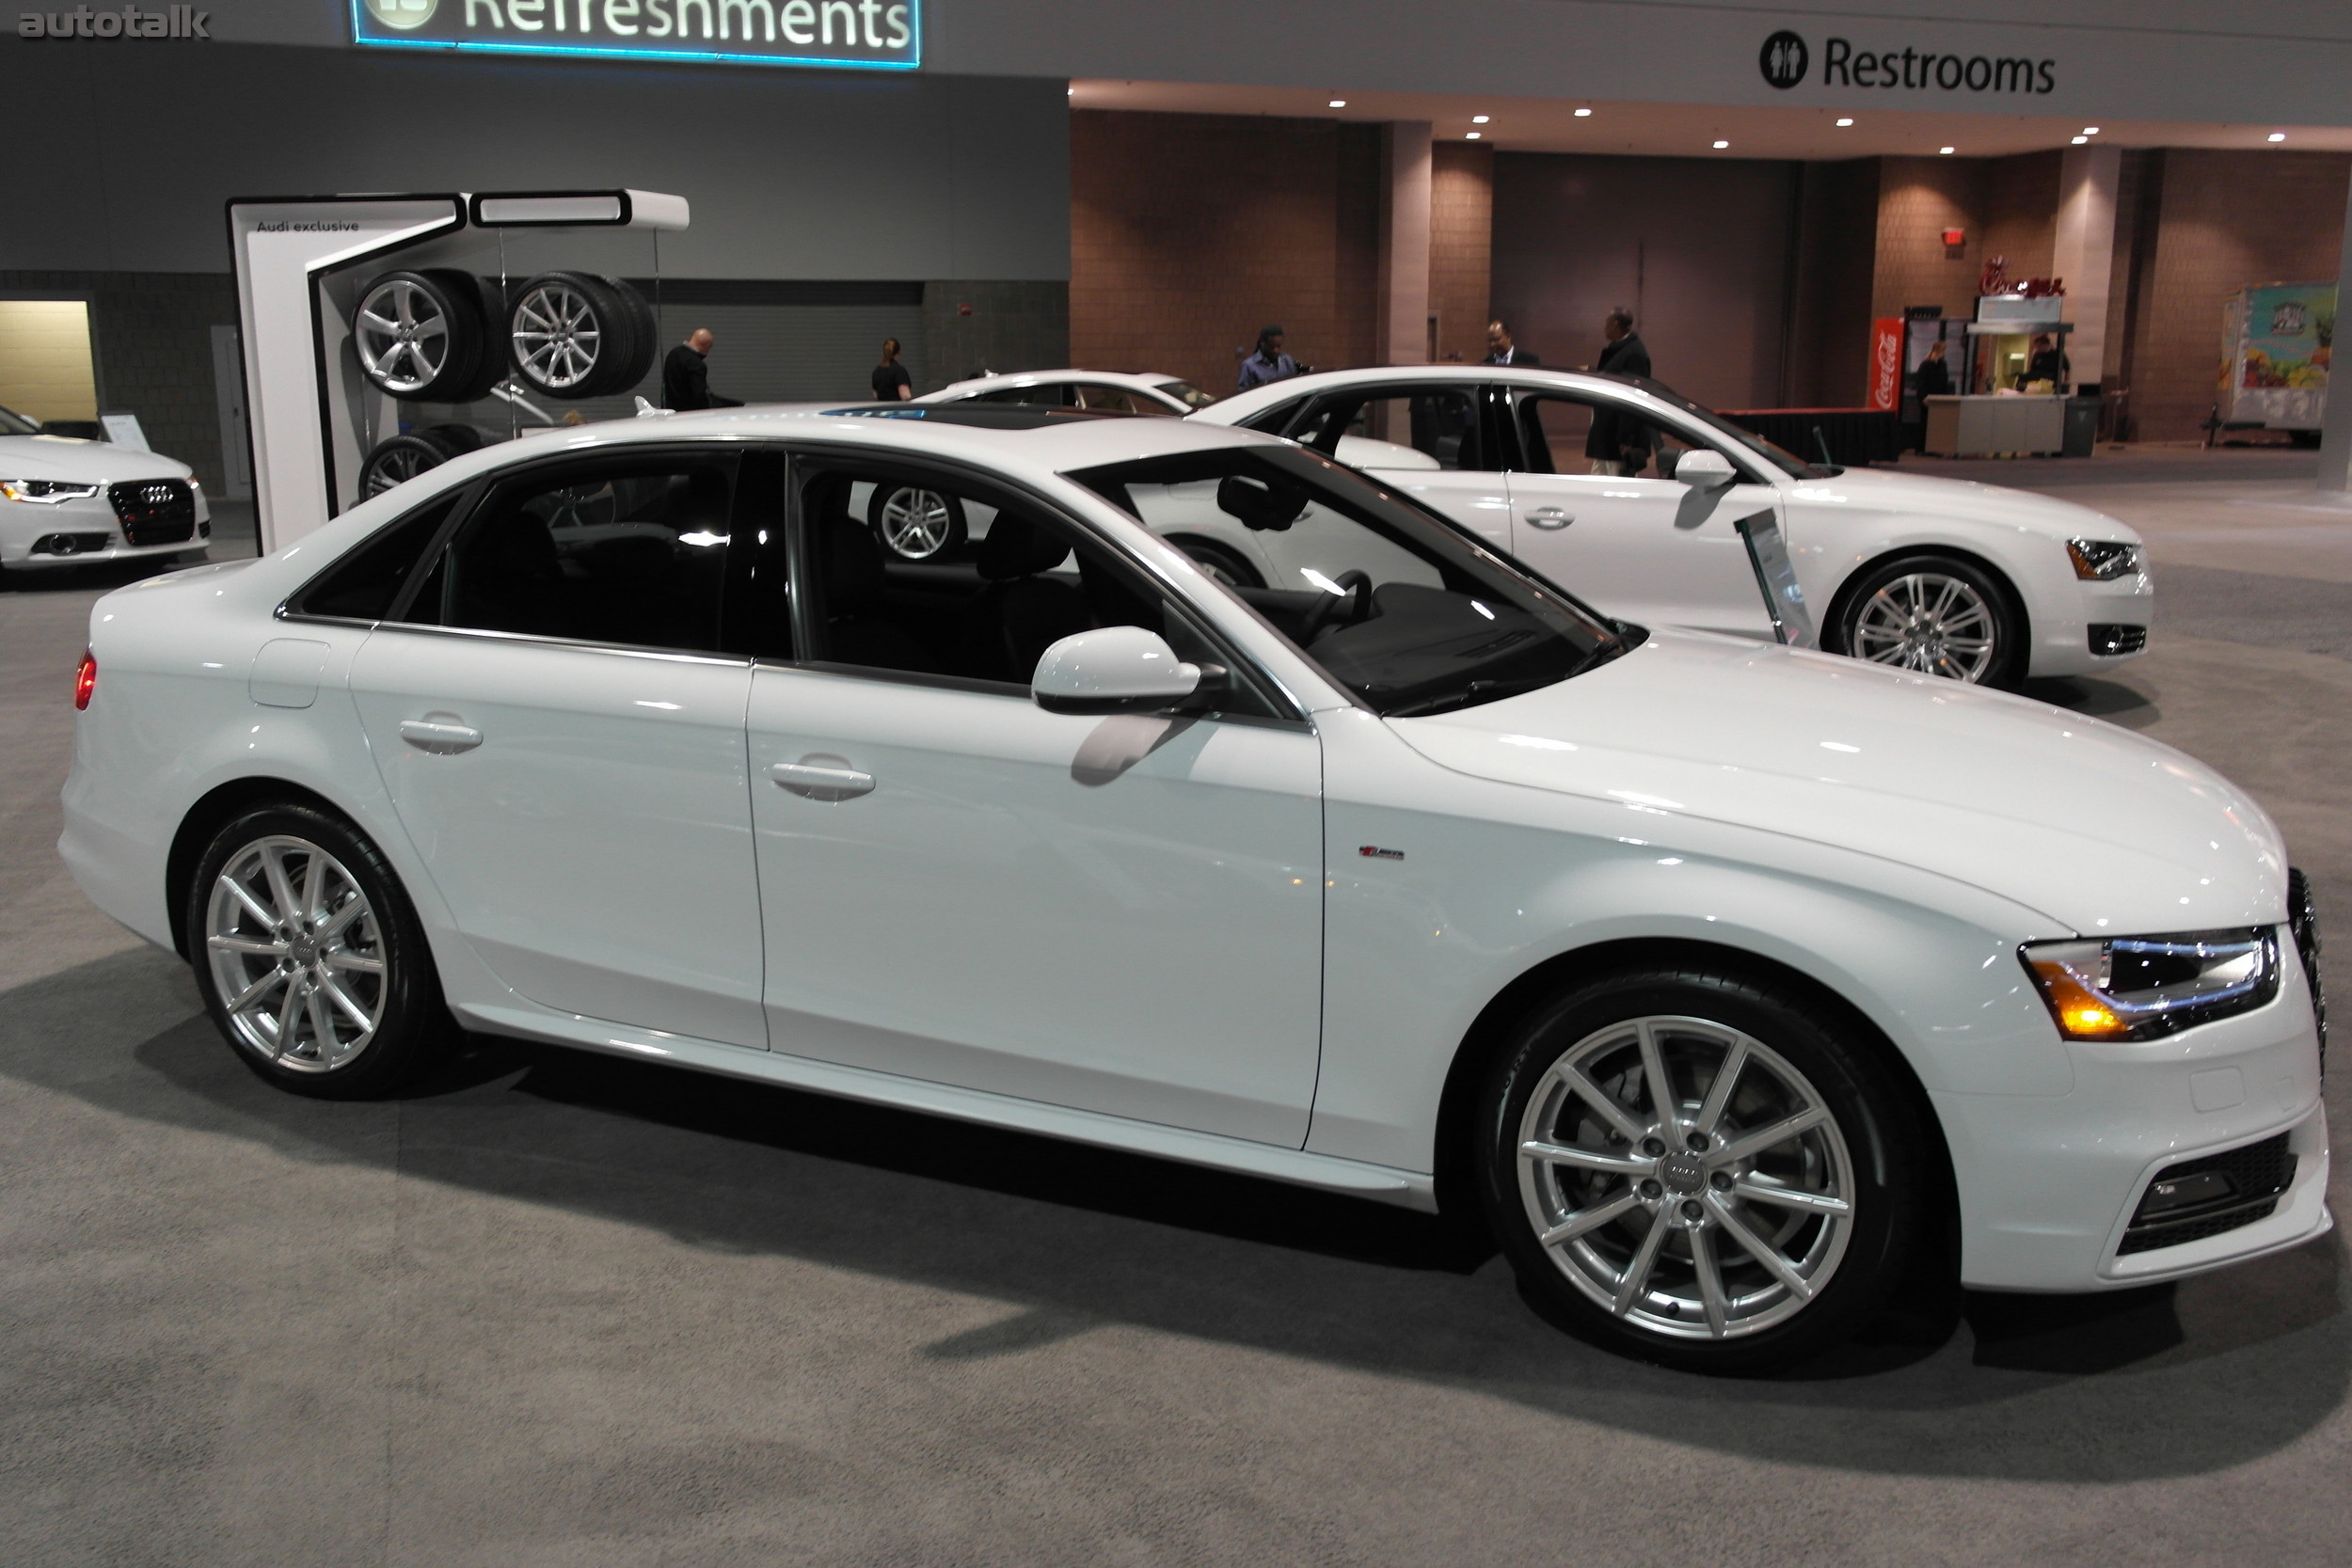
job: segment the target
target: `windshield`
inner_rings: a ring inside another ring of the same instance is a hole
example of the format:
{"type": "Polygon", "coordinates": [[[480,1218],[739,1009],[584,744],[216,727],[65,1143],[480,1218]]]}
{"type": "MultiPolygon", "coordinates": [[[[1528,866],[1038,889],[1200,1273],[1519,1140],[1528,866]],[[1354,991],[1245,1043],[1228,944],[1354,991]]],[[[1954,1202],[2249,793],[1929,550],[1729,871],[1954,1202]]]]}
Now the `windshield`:
{"type": "Polygon", "coordinates": [[[1218,401],[1216,395],[1208,392],[1188,382],[1180,379],[1155,383],[1156,389],[1182,402],[1190,409],[1204,408],[1218,401]]]}
{"type": "Polygon", "coordinates": [[[38,422],[22,417],[8,409],[0,406],[0,436],[27,436],[37,434],[40,428],[38,422]]]}
{"type": "Polygon", "coordinates": [[[1659,382],[1645,378],[1623,378],[1700,421],[1739,447],[1770,463],[1794,479],[1831,478],[1843,471],[1842,467],[1809,463],[1767,439],[1738,425],[1659,382]]]}
{"type": "Polygon", "coordinates": [[[1560,592],[1519,572],[1445,519],[1355,471],[1300,448],[1250,446],[1181,454],[1078,471],[1068,476],[1127,512],[1200,562],[1340,684],[1375,710],[1392,717],[1463,707],[1546,686],[1581,673],[1631,645],[1607,621],[1560,592]]]}

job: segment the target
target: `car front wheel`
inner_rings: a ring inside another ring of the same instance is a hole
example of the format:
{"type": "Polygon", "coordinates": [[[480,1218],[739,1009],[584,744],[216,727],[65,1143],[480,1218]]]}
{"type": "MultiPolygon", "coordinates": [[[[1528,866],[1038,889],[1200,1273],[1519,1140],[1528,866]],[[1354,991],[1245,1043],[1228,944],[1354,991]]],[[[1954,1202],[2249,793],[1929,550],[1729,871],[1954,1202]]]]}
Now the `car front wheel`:
{"type": "Polygon", "coordinates": [[[1914,1117],[1883,1065],[1840,1024],[1804,1002],[1740,974],[1692,967],[1620,974],[1587,983],[1534,1010],[1506,1044],[1488,1077],[1478,1120],[1482,1197],[1499,1243],[1532,1298],[1577,1333],[1627,1354],[1692,1370],[1744,1374],[1782,1370],[1818,1353],[1867,1322],[1890,1296],[1922,1219],[1926,1157],[1914,1117]]]}
{"type": "Polygon", "coordinates": [[[188,924],[195,972],[207,1010],[239,1055],[262,1077],[287,1090],[326,1098],[363,1098],[391,1092],[422,1072],[454,1034],[421,927],[397,879],[373,845],[341,820],[312,807],[289,803],[254,810],[222,828],[202,856],[189,895],[188,924]]]}
{"type": "Polygon", "coordinates": [[[2024,681],[2027,664],[2025,618],[2008,586],[1984,568],[1957,556],[1923,555],[1884,562],[1869,569],[1845,593],[1833,632],[1836,651],[1860,659],[1924,674],[2010,689],[2024,681]]]}

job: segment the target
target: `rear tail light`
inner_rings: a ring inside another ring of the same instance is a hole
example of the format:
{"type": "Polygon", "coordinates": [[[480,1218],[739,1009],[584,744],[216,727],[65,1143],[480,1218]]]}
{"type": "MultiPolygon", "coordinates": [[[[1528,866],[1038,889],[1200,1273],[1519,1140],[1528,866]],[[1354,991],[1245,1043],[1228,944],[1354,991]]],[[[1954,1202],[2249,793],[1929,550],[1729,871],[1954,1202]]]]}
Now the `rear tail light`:
{"type": "Polygon", "coordinates": [[[97,678],[97,665],[92,651],[86,649],[77,670],[74,687],[74,705],[77,711],[87,710],[94,691],[97,678]]]}

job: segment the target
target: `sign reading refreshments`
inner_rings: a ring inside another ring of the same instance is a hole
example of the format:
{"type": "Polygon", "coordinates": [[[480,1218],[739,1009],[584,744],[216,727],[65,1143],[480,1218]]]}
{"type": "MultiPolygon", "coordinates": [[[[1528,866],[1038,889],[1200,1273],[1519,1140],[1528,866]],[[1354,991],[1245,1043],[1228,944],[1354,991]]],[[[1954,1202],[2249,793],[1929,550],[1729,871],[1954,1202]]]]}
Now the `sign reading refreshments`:
{"type": "Polygon", "coordinates": [[[355,42],[371,46],[842,68],[913,70],[921,64],[920,0],[352,0],[355,42]]]}

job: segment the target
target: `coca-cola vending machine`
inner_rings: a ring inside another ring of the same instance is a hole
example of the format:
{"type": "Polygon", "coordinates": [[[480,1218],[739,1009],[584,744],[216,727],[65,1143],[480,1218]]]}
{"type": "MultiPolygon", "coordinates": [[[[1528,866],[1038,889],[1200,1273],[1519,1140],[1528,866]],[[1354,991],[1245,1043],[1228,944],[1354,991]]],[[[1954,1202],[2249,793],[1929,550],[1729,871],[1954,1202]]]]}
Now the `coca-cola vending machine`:
{"type": "Polygon", "coordinates": [[[1898,317],[1873,320],[1866,405],[1872,411],[1895,412],[1902,405],[1904,389],[1903,321],[1898,317]]]}

